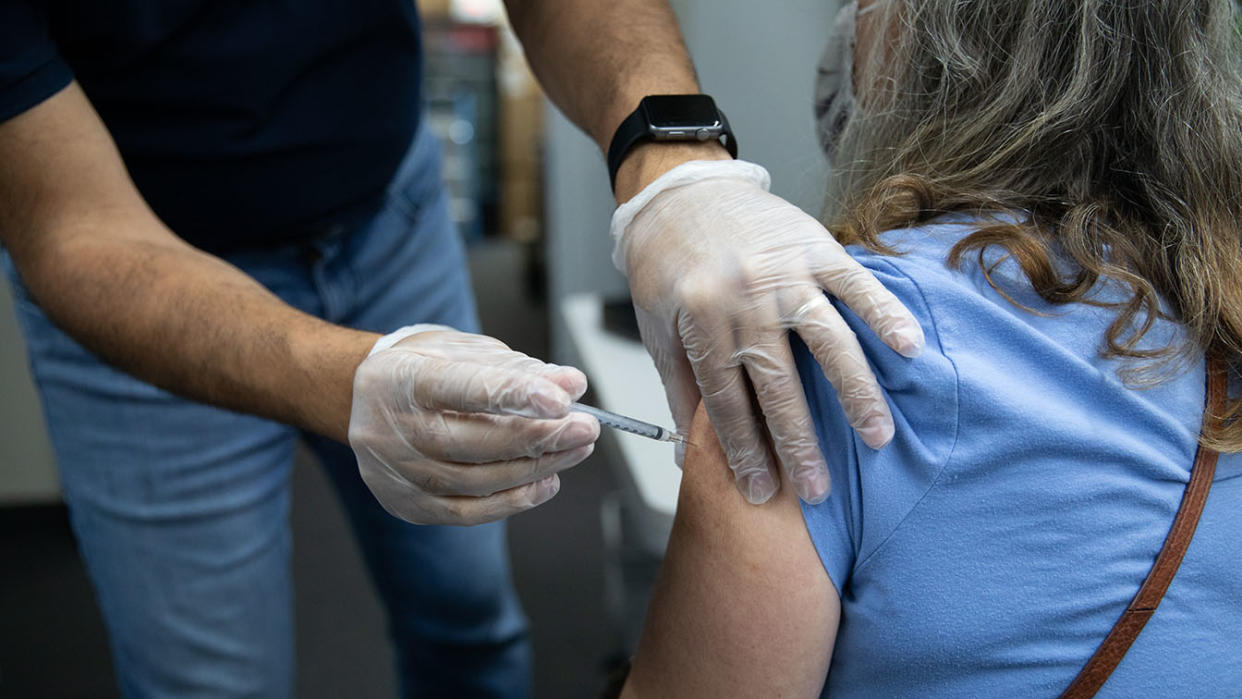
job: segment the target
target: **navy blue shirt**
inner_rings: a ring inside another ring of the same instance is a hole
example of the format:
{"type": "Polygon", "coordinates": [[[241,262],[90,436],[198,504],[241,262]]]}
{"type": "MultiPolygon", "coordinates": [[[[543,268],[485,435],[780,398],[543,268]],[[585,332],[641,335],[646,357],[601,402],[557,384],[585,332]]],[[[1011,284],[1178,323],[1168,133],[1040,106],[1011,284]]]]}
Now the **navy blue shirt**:
{"type": "Polygon", "coordinates": [[[264,246],[313,234],[328,225],[356,217],[378,204],[414,133],[420,113],[421,49],[414,0],[0,0],[0,122],[26,111],[77,79],[110,131],[137,186],[157,214],[180,236],[199,247],[216,252],[264,246]]]}

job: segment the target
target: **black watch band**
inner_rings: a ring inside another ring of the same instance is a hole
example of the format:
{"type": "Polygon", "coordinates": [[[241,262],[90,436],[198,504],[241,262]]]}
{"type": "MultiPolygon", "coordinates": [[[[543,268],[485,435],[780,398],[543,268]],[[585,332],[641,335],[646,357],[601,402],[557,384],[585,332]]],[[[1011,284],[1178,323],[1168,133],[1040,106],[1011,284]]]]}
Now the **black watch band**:
{"type": "Polygon", "coordinates": [[[620,124],[610,144],[607,161],[612,189],[615,193],[617,172],[625,158],[638,143],[648,141],[671,142],[704,142],[715,140],[721,142],[733,158],[737,158],[738,146],[725,115],[718,109],[709,95],[652,95],[644,98],[637,109],[620,124]]]}

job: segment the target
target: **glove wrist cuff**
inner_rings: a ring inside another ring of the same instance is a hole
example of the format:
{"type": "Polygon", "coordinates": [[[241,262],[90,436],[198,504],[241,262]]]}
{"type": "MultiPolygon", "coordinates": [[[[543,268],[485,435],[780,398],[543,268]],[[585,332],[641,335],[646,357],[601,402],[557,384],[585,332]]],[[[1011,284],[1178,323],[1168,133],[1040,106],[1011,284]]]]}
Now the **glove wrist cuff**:
{"type": "Polygon", "coordinates": [[[742,160],[722,161],[704,160],[683,163],[665,173],[649,184],[636,195],[616,209],[611,220],[610,232],[614,240],[613,263],[624,274],[626,270],[623,241],[632,223],[653,200],[668,190],[712,179],[736,179],[749,180],[767,192],[770,188],[770,175],[761,165],[742,160]]]}
{"type": "Polygon", "coordinates": [[[428,324],[417,324],[400,328],[378,339],[368,354],[368,358],[378,353],[391,348],[399,342],[415,334],[431,331],[454,331],[454,329],[444,325],[428,324]]]}

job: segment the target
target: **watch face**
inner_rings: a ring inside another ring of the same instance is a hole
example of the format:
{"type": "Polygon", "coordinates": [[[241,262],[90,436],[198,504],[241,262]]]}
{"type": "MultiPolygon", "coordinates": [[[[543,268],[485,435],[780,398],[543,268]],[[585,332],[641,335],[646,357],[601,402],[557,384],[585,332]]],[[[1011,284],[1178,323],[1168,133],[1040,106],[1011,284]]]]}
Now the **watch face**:
{"type": "Polygon", "coordinates": [[[647,115],[650,125],[657,128],[702,127],[710,127],[718,124],[720,120],[716,106],[711,97],[706,95],[668,95],[664,96],[647,96],[641,103],[647,115]]]}

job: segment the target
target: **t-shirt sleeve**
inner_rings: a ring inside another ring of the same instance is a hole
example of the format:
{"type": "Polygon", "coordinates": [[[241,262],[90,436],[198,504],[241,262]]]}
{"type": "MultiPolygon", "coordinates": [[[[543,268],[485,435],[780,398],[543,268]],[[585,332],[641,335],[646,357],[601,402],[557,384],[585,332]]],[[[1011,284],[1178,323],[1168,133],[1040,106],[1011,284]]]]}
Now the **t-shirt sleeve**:
{"type": "Polygon", "coordinates": [[[49,33],[46,19],[41,12],[25,0],[0,0],[0,122],[6,121],[37,105],[63,89],[73,78],[72,71],[60,56],[49,33]]]}
{"type": "Polygon", "coordinates": [[[796,338],[792,344],[821,449],[831,476],[832,490],[826,502],[813,506],[802,503],[804,518],[816,550],[839,593],[844,593],[854,572],[879,550],[937,480],[951,453],[956,439],[958,414],[957,373],[951,360],[945,355],[925,290],[933,294],[938,279],[948,275],[941,261],[886,257],[851,248],[851,254],[909,309],[922,326],[928,343],[919,358],[905,358],[884,345],[866,324],[839,301],[832,301],[859,340],[894,416],[895,436],[889,445],[877,451],[865,445],[848,423],[834,390],[811,352],[796,338]],[[915,280],[929,277],[927,284],[915,280]]]}

